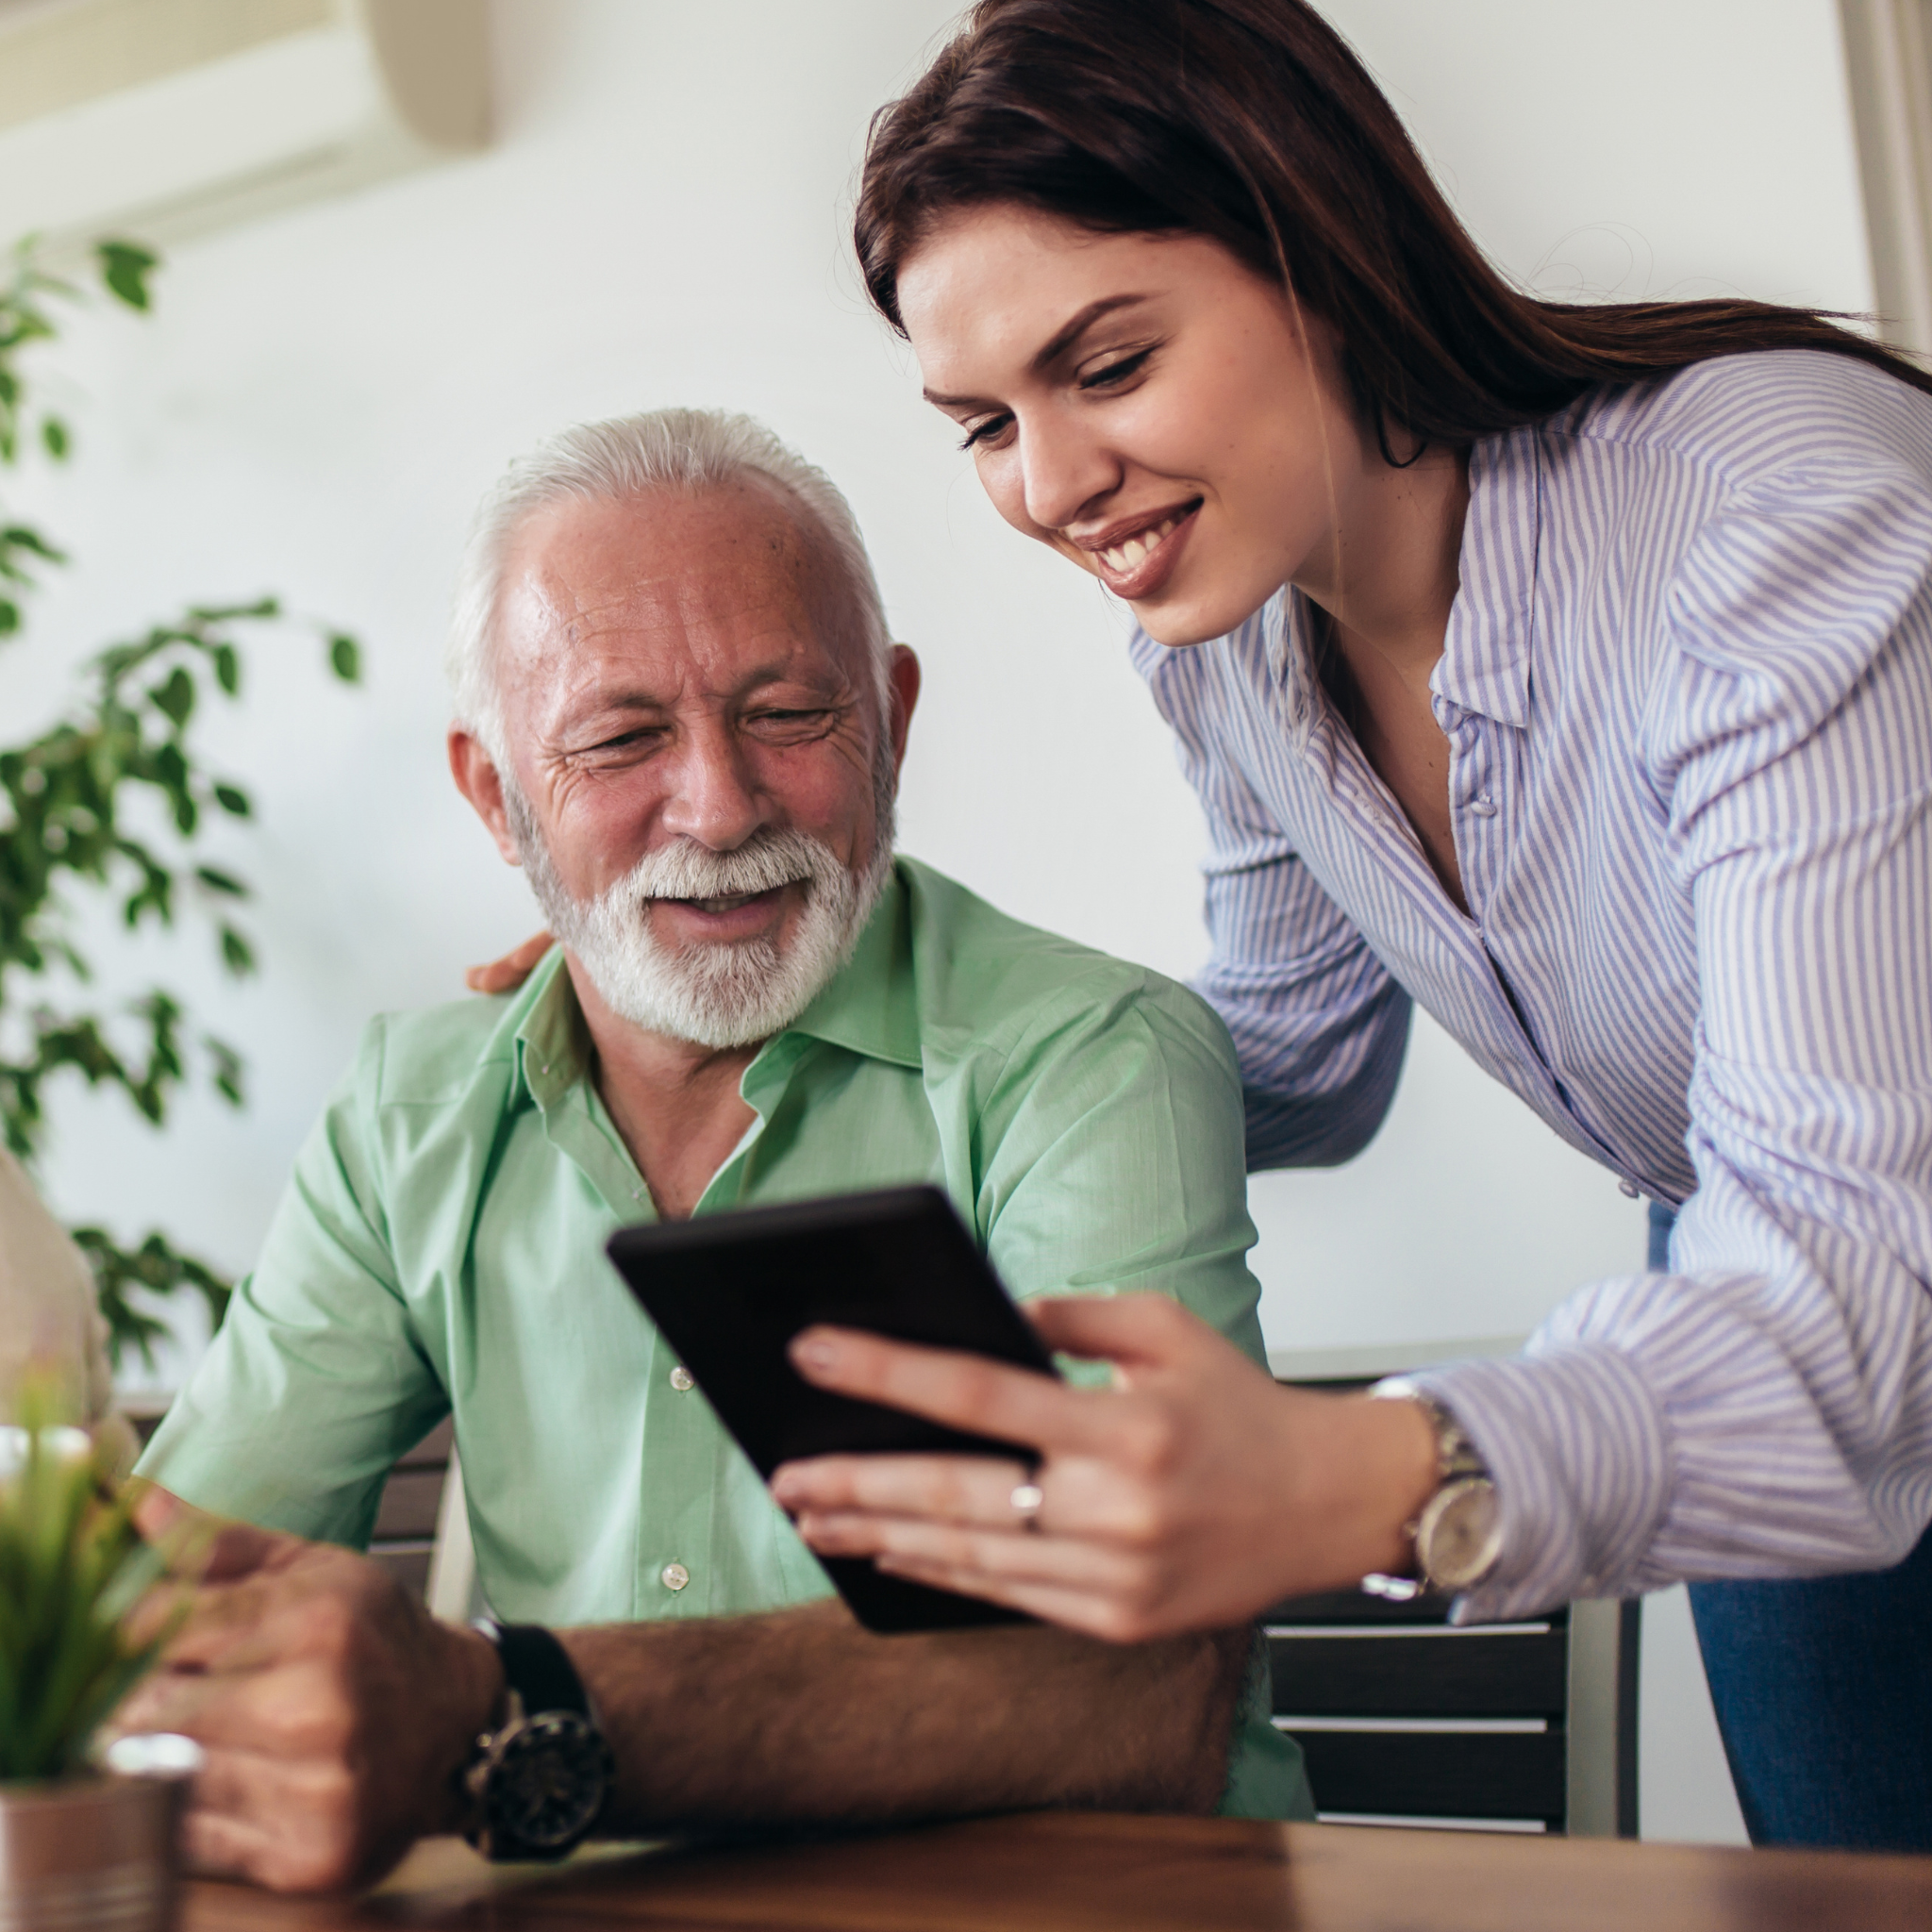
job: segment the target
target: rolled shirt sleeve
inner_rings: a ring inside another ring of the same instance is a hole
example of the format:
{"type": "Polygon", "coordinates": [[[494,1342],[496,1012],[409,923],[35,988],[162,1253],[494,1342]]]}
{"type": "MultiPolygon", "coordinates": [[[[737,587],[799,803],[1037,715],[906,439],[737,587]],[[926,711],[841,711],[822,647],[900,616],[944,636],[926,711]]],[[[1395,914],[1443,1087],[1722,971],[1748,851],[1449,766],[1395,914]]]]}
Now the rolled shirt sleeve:
{"type": "Polygon", "coordinates": [[[189,1502],[269,1527],[359,1548],[367,1544],[390,1469],[447,1412],[448,1402],[398,1285],[375,1162],[381,1139],[375,1124],[386,1027],[376,1021],[366,1031],[354,1062],[304,1144],[254,1271],[240,1284],[213,1346],[173,1406],[142,1458],[140,1470],[189,1502]]]}

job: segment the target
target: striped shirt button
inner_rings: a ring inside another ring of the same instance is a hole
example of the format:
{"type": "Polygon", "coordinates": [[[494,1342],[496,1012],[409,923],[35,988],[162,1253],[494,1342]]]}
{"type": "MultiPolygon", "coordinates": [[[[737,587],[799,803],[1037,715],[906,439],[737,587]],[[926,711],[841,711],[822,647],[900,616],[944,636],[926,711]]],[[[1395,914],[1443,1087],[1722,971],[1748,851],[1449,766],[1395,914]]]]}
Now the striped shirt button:
{"type": "Polygon", "coordinates": [[[1488,793],[1480,794],[1471,801],[1468,808],[1473,815],[1487,818],[1495,816],[1498,808],[1492,798],[1488,793]]]}
{"type": "Polygon", "coordinates": [[[673,1368],[668,1378],[672,1388],[681,1392],[690,1391],[694,1385],[694,1379],[689,1370],[681,1365],[673,1368]]]}
{"type": "Polygon", "coordinates": [[[667,1589],[675,1592],[683,1591],[691,1581],[689,1570],[680,1563],[674,1561],[665,1565],[660,1572],[660,1580],[667,1589]]]}

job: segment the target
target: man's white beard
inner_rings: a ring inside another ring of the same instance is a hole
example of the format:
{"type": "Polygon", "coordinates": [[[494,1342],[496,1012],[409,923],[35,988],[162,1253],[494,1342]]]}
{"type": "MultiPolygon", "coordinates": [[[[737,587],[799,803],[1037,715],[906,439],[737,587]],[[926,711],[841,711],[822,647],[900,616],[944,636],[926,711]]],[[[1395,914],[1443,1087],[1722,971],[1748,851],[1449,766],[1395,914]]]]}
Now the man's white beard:
{"type": "Polygon", "coordinates": [[[717,854],[686,841],[645,856],[627,875],[588,902],[572,897],[556,871],[533,811],[513,780],[504,779],[504,799],[520,857],[551,929],[582,964],[606,1005],[620,1017],[651,1032],[717,1050],[754,1044],[789,1026],[849,958],[891,871],[892,850],[891,793],[882,786],[873,855],[861,871],[850,871],[824,842],[795,829],[760,830],[732,852],[717,854]],[[784,947],[768,939],[666,947],[650,928],[649,902],[654,899],[713,899],[760,892],[804,881],[805,906],[784,947]]]}

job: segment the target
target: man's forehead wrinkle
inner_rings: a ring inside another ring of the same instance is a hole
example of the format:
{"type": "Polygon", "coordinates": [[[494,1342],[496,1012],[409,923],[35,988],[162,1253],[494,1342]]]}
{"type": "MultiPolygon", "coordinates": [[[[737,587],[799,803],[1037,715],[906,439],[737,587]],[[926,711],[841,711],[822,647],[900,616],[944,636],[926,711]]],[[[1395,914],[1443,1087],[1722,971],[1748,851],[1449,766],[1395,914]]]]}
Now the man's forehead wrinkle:
{"type": "Polygon", "coordinates": [[[720,490],[655,492],[644,499],[558,505],[525,526],[514,556],[505,630],[515,633],[514,666],[505,662],[506,684],[522,683],[521,707],[543,737],[615,710],[689,703],[729,704],[766,683],[795,682],[842,706],[871,690],[854,648],[869,657],[869,641],[850,608],[851,594],[809,516],[780,485],[755,476],[720,490]]]}

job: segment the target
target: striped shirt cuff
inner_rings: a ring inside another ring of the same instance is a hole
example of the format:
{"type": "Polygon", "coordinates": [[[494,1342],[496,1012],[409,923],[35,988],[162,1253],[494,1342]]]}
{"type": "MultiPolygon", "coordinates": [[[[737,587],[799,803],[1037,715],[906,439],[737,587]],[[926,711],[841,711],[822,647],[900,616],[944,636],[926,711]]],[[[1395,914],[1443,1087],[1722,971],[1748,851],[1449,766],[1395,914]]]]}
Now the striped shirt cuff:
{"type": "Polygon", "coordinates": [[[1503,1534],[1503,1555],[1491,1578],[1457,1600],[1452,1620],[1458,1623],[1504,1621],[1533,1615],[1574,1599],[1621,1593],[1641,1565],[1670,1504],[1670,1459],[1665,1428],[1652,1393],[1628,1358],[1615,1348],[1582,1343],[1510,1359],[1470,1361],[1408,1378],[1452,1413],[1478,1449],[1497,1486],[1503,1534]]]}

